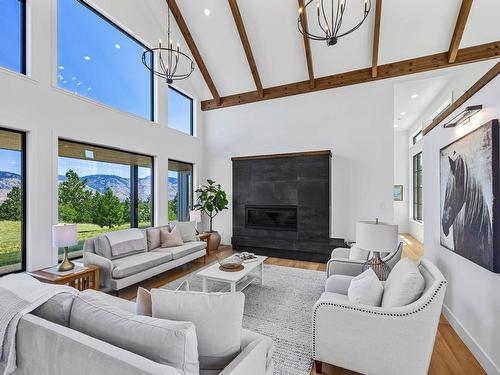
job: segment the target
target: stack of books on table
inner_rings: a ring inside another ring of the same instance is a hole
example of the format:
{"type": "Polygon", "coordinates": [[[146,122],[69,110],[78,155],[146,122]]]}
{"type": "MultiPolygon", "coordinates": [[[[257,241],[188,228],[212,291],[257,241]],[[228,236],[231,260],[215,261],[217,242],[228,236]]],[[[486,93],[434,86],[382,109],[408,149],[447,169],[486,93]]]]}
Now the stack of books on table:
{"type": "Polygon", "coordinates": [[[243,260],[244,263],[252,262],[257,260],[257,258],[254,253],[243,252],[241,253],[235,254],[235,256],[236,256],[243,260]]]}

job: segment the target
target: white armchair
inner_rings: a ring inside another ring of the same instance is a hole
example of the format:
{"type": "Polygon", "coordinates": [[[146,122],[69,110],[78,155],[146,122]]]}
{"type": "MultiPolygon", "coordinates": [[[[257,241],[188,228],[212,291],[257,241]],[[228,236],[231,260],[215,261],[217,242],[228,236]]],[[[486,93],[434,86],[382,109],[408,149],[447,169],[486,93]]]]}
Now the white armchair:
{"type": "MultiPolygon", "coordinates": [[[[363,272],[362,268],[366,261],[371,258],[371,252],[368,256],[366,260],[362,260],[348,259],[352,248],[337,248],[332,251],[331,258],[327,264],[327,278],[335,274],[339,275],[356,276],[363,272]]],[[[401,258],[403,247],[403,242],[400,241],[396,250],[385,254],[381,254],[381,258],[392,269],[394,266],[401,258]]]]}
{"type": "Polygon", "coordinates": [[[391,308],[373,307],[350,302],[346,294],[349,283],[340,282],[342,290],[337,289],[336,293],[324,292],[313,308],[313,356],[316,366],[316,372],[320,373],[323,362],[365,374],[382,375],[425,375],[429,367],[446,287],[446,281],[440,271],[430,262],[424,259],[419,265],[419,269],[425,281],[425,288],[421,297],[416,301],[403,307],[391,308]]]}

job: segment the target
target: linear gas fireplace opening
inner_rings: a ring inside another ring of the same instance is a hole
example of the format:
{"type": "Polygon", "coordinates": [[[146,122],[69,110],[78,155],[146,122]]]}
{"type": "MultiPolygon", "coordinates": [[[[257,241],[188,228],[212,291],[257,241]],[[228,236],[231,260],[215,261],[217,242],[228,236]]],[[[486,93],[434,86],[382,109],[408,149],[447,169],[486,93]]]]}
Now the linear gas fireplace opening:
{"type": "Polygon", "coordinates": [[[297,230],[297,206],[246,206],[246,226],[256,228],[295,231],[297,230]]]}

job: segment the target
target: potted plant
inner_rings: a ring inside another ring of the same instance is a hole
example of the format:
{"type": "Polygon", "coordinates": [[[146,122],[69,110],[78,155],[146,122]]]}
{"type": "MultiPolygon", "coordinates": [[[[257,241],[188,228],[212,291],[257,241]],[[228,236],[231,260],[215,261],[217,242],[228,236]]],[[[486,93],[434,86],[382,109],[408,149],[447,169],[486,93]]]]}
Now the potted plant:
{"type": "Polygon", "coordinates": [[[209,217],[209,233],[211,233],[210,240],[210,249],[218,249],[221,241],[221,238],[219,233],[213,230],[213,218],[220,212],[228,208],[228,201],[226,193],[221,189],[221,185],[210,179],[207,179],[207,184],[199,187],[195,192],[199,194],[197,199],[197,203],[194,207],[195,209],[200,211],[209,217]]]}

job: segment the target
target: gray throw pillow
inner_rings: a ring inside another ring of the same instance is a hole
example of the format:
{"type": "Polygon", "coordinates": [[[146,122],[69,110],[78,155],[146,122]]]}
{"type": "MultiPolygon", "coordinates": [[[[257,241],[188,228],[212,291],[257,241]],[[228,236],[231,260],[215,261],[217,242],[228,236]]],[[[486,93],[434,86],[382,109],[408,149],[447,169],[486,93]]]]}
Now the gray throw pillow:
{"type": "Polygon", "coordinates": [[[161,238],[160,231],[161,229],[165,229],[170,230],[169,224],[164,226],[155,227],[147,228],[146,231],[147,243],[147,247],[148,251],[158,248],[161,246],[161,238]]]}
{"type": "Polygon", "coordinates": [[[172,230],[176,227],[178,227],[180,231],[183,241],[184,242],[193,242],[197,240],[196,237],[196,230],[195,226],[197,224],[194,222],[172,222],[172,230]]]}

